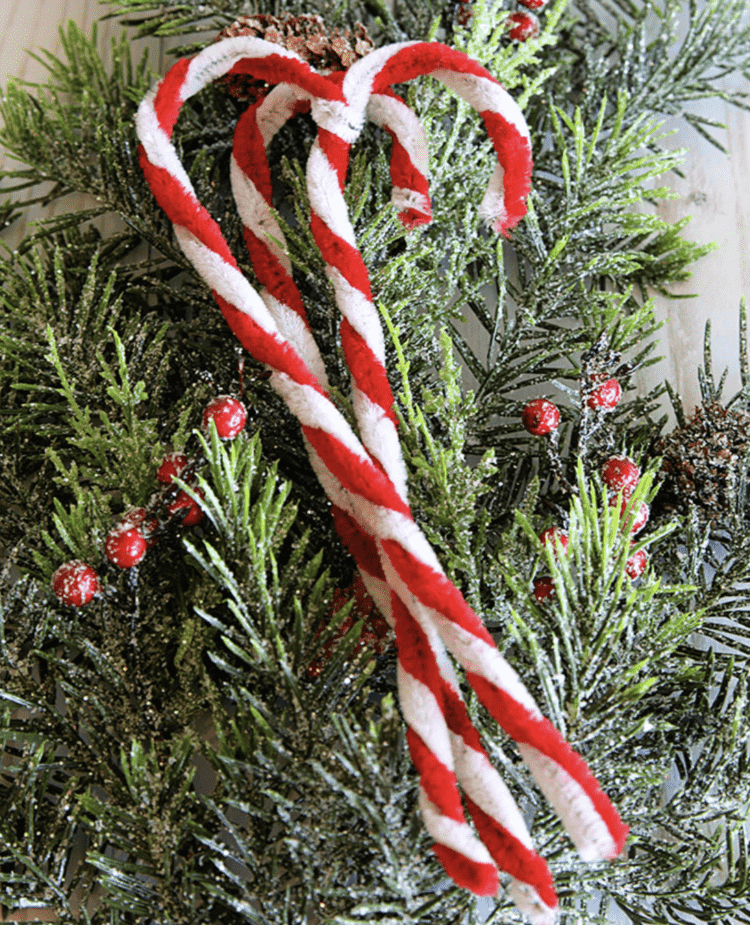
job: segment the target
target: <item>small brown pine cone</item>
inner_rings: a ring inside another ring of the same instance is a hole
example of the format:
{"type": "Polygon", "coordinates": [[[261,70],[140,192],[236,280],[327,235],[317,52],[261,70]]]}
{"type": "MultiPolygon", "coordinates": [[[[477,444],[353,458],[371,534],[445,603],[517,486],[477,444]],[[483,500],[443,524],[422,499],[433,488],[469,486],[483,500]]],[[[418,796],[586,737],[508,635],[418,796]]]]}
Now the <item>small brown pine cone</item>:
{"type": "Polygon", "coordinates": [[[698,406],[685,425],[662,438],[654,446],[654,455],[662,456],[662,473],[665,479],[656,500],[668,509],[687,510],[695,507],[704,521],[717,521],[730,511],[740,471],[750,451],[750,416],[746,411],[728,409],[719,403],[715,402],[707,405],[698,406]]]}
{"type": "MultiPolygon", "coordinates": [[[[374,44],[362,23],[357,23],[353,30],[327,32],[322,16],[315,14],[273,16],[269,14],[255,14],[250,16],[242,16],[218,34],[216,40],[245,35],[256,37],[278,44],[294,52],[318,71],[323,72],[346,70],[352,63],[373,50],[374,44]]],[[[269,92],[270,86],[264,81],[246,74],[229,72],[218,80],[226,86],[230,94],[239,100],[255,102],[269,92]]]]}

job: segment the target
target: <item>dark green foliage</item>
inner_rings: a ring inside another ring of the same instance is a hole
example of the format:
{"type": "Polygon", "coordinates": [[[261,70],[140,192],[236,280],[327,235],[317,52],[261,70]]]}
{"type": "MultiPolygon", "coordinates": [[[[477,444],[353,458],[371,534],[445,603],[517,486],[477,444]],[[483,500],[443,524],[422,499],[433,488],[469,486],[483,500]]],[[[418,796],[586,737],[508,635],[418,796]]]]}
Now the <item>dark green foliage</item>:
{"type": "MultiPolygon", "coordinates": [[[[238,350],[211,297],[178,247],[137,166],[133,113],[155,74],[130,59],[127,33],[115,43],[109,74],[91,40],[70,24],[44,86],[11,82],[0,104],[0,143],[25,166],[7,173],[11,192],[31,187],[33,202],[49,203],[73,191],[91,196],[90,208],[44,221],[0,262],[0,696],[3,706],[0,787],[0,900],[8,910],[29,903],[52,907],[62,923],[254,925],[509,923],[521,920],[504,897],[484,904],[446,882],[418,817],[417,787],[395,694],[395,650],[373,657],[352,602],[333,607],[352,580],[353,564],[332,531],[328,505],[309,465],[297,423],[272,391],[261,367],[238,350]],[[136,570],[119,570],[103,557],[103,538],[127,509],[152,504],[160,519],[158,542],[136,570]],[[218,392],[240,393],[251,411],[247,431],[230,444],[196,430],[204,404],[218,392]],[[49,589],[52,571],[74,557],[96,566],[104,591],[83,609],[66,608],[49,589]],[[182,488],[203,493],[201,525],[185,529],[156,503],[182,488]],[[160,489],[154,468],[173,449],[195,460],[196,480],[160,489]],[[98,231],[103,215],[118,231],[98,231]]],[[[465,691],[488,753],[510,785],[556,878],[563,922],[593,925],[617,908],[638,925],[750,922],[747,823],[750,788],[748,708],[750,544],[746,453],[733,462],[723,510],[702,509],[699,494],[675,506],[657,449],[664,427],[659,390],[635,397],[629,377],[656,358],[658,329],[648,294],[688,278],[691,264],[710,248],[691,245],[653,210],[669,193],[657,178],[680,167],[681,154],[663,149],[662,119],[678,115],[709,135],[713,126],[690,111],[694,100],[717,95],[744,107],[746,96],[714,89],[722,74],[750,73],[747,0],[722,4],[556,2],[543,12],[540,40],[519,45],[506,40],[501,7],[477,2],[470,25],[457,23],[454,2],[342,0],[310,4],[255,3],[257,13],[322,13],[330,29],[365,22],[377,42],[433,37],[463,49],[486,65],[521,103],[531,130],[536,172],[527,217],[505,242],[481,227],[476,212],[494,157],[475,113],[428,79],[403,89],[428,133],[434,221],[416,232],[402,229],[391,206],[387,135],[369,125],[354,150],[345,193],[384,326],[414,514],[440,559],[548,715],[587,760],[632,829],[625,855],[612,865],[580,863],[508,739],[465,691]],[[630,454],[645,471],[634,499],[652,502],[650,523],[631,545],[626,514],[610,504],[598,470],[612,453],[630,454]],[[563,420],[555,443],[525,433],[519,412],[531,393],[559,403],[563,420]],[[588,408],[585,397],[601,376],[619,378],[626,396],[609,415],[588,408]],[[570,554],[559,560],[536,539],[552,523],[569,530],[570,554]],[[626,576],[627,558],[642,547],[652,563],[637,583],[626,576]],[[531,583],[544,573],[555,581],[556,599],[537,601],[531,583]]],[[[304,167],[314,125],[304,116],[280,131],[270,150],[276,200],[293,267],[342,412],[352,419],[333,294],[309,229],[304,167]]],[[[228,179],[232,132],[242,107],[218,85],[187,102],[174,133],[180,158],[252,282],[228,179]]],[[[195,50],[236,18],[236,3],[120,0],[110,8],[143,35],[180,35],[195,50]]],[[[700,377],[704,404],[736,415],[750,412],[745,306],[740,314],[742,390],[725,401],[707,349],[700,377]]],[[[10,198],[0,209],[3,228],[24,212],[10,198]]],[[[679,406],[675,445],[688,422],[679,406]]]]}

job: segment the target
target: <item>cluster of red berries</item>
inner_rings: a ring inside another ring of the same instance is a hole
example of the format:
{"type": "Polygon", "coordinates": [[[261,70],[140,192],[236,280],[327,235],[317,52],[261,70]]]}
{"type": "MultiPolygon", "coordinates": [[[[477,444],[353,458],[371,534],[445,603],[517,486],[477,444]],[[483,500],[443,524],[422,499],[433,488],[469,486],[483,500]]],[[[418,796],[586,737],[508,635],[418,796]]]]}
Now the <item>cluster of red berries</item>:
{"type": "MultiPolygon", "coordinates": [[[[344,589],[336,589],[329,609],[329,618],[333,618],[353,596],[354,604],[349,614],[338,628],[335,636],[327,641],[320,655],[307,667],[307,673],[310,678],[318,677],[326,664],[333,656],[346,635],[359,620],[364,620],[362,633],[352,653],[354,655],[367,646],[379,654],[385,652],[392,637],[392,633],[385,619],[381,614],[365,587],[361,576],[357,573],[351,586],[344,589]]],[[[317,634],[316,639],[323,633],[322,628],[317,634]]]]}
{"type": "MultiPolygon", "coordinates": [[[[150,509],[135,508],[126,513],[105,539],[104,552],[110,563],[122,569],[132,568],[140,563],[149,548],[155,545],[160,524],[155,512],[164,499],[160,498],[150,509]]],[[[66,562],[56,570],[52,578],[53,591],[64,604],[77,607],[87,604],[101,589],[99,578],[93,567],[80,560],[66,562]]],[[[202,422],[205,431],[213,419],[218,436],[223,439],[233,439],[243,430],[248,415],[243,404],[230,396],[220,396],[210,402],[204,411],[202,422]]],[[[183,526],[193,526],[200,522],[204,515],[200,506],[185,490],[181,490],[165,504],[170,518],[183,511],[181,522],[183,526]]],[[[181,453],[170,453],[163,459],[156,472],[157,481],[168,487],[174,478],[185,474],[189,464],[188,458],[181,453]]],[[[195,490],[194,494],[201,496],[200,490],[195,490]]]]}
{"type": "MultiPolygon", "coordinates": [[[[625,456],[614,456],[607,459],[601,470],[602,479],[609,491],[609,506],[620,504],[621,514],[625,513],[640,478],[640,470],[634,461],[625,456]]],[[[552,526],[543,531],[539,538],[543,545],[558,555],[566,555],[569,542],[568,536],[561,528],[552,526]]],[[[625,524],[625,528],[629,528],[629,534],[632,538],[645,527],[649,517],[649,507],[645,502],[641,502],[638,507],[631,510],[625,524]]],[[[648,560],[647,552],[642,549],[632,554],[627,560],[625,566],[626,574],[632,579],[638,578],[645,570],[648,560]]],[[[554,580],[549,576],[544,576],[534,580],[533,593],[538,603],[555,596],[554,580]]]]}
{"type": "MultiPolygon", "coordinates": [[[[560,411],[554,403],[546,399],[534,399],[526,404],[522,411],[522,422],[525,429],[534,436],[545,436],[556,430],[560,421],[560,411]]],[[[586,405],[593,410],[601,412],[607,412],[613,410],[619,402],[622,396],[622,389],[619,382],[616,378],[609,378],[598,383],[588,394],[586,398],[586,405]]]]}
{"type": "MultiPolygon", "coordinates": [[[[506,20],[509,38],[514,41],[524,42],[531,38],[537,38],[541,29],[538,17],[531,11],[540,9],[547,0],[517,0],[526,9],[511,13],[506,20]]],[[[465,26],[469,25],[473,14],[473,5],[471,0],[461,0],[456,11],[456,20],[458,24],[465,26]]]]}
{"type": "MultiPolygon", "coordinates": [[[[633,460],[623,456],[615,456],[608,459],[602,467],[602,479],[610,491],[609,500],[610,506],[620,505],[620,514],[624,515],[630,503],[631,497],[637,486],[640,476],[640,470],[633,460]]],[[[648,504],[640,502],[638,506],[632,508],[626,521],[631,536],[638,534],[645,526],[649,519],[650,511],[648,504]]],[[[625,568],[628,575],[632,580],[638,577],[645,571],[648,559],[646,551],[641,549],[628,558],[625,568]]]]}

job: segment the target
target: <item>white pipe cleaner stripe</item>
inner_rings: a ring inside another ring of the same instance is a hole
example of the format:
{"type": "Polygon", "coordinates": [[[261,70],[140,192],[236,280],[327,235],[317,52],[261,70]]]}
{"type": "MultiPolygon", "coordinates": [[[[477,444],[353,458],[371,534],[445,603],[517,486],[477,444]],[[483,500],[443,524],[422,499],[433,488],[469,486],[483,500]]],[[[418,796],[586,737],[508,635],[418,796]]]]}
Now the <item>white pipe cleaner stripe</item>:
{"type": "Polygon", "coordinates": [[[415,169],[426,177],[428,170],[428,154],[425,135],[420,121],[411,109],[396,98],[381,94],[372,94],[367,105],[367,116],[374,123],[388,129],[394,133],[407,153],[415,169]]]}
{"type": "Polygon", "coordinates": [[[419,804],[427,829],[435,840],[451,848],[477,863],[495,867],[492,859],[487,850],[471,832],[469,828],[444,815],[430,800],[424,789],[420,788],[420,795],[419,804]]]}
{"type": "Polygon", "coordinates": [[[481,114],[487,111],[499,114],[524,138],[529,139],[530,135],[527,124],[520,109],[513,98],[491,77],[481,77],[471,74],[464,74],[453,71],[438,69],[431,72],[430,76],[440,81],[464,100],[481,114]]]}
{"type": "Polygon", "coordinates": [[[544,794],[557,813],[564,821],[566,828],[582,859],[589,861],[612,859],[620,853],[621,847],[596,811],[590,797],[577,781],[551,759],[530,745],[519,743],[519,750],[544,794]]]}
{"type": "Polygon", "coordinates": [[[174,225],[175,234],[185,254],[212,290],[246,314],[269,335],[278,335],[277,325],[257,292],[235,266],[230,265],[186,228],[174,225]]]}

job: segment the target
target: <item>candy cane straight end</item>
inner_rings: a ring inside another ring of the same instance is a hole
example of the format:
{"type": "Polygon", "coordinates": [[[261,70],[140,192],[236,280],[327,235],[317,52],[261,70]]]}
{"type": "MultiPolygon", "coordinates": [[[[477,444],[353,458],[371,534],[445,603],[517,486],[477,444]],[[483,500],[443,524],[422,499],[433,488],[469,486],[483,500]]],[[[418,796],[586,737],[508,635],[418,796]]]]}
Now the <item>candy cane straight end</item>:
{"type": "Polygon", "coordinates": [[[516,226],[526,214],[527,210],[526,200],[531,190],[532,157],[528,140],[522,136],[507,133],[499,140],[495,139],[495,146],[502,158],[495,172],[479,208],[480,216],[487,221],[492,229],[508,238],[510,229],[516,226]]]}
{"type": "Polygon", "coordinates": [[[548,906],[531,886],[513,879],[507,889],[508,895],[519,909],[533,925],[556,925],[558,909],[556,902],[553,906],[548,906]]]}
{"type": "Polygon", "coordinates": [[[469,890],[478,896],[493,896],[498,893],[500,886],[497,869],[494,864],[479,864],[475,861],[469,859],[464,855],[445,845],[439,843],[432,846],[433,850],[446,872],[456,884],[469,890]]]}
{"type": "Polygon", "coordinates": [[[408,208],[398,213],[398,217],[404,227],[410,230],[422,225],[430,223],[432,218],[430,211],[422,211],[412,208],[408,208]]]}
{"type": "Polygon", "coordinates": [[[610,849],[602,852],[602,860],[613,860],[620,856],[626,844],[629,833],[629,828],[618,816],[616,821],[611,825],[612,845],[610,849]]]}

